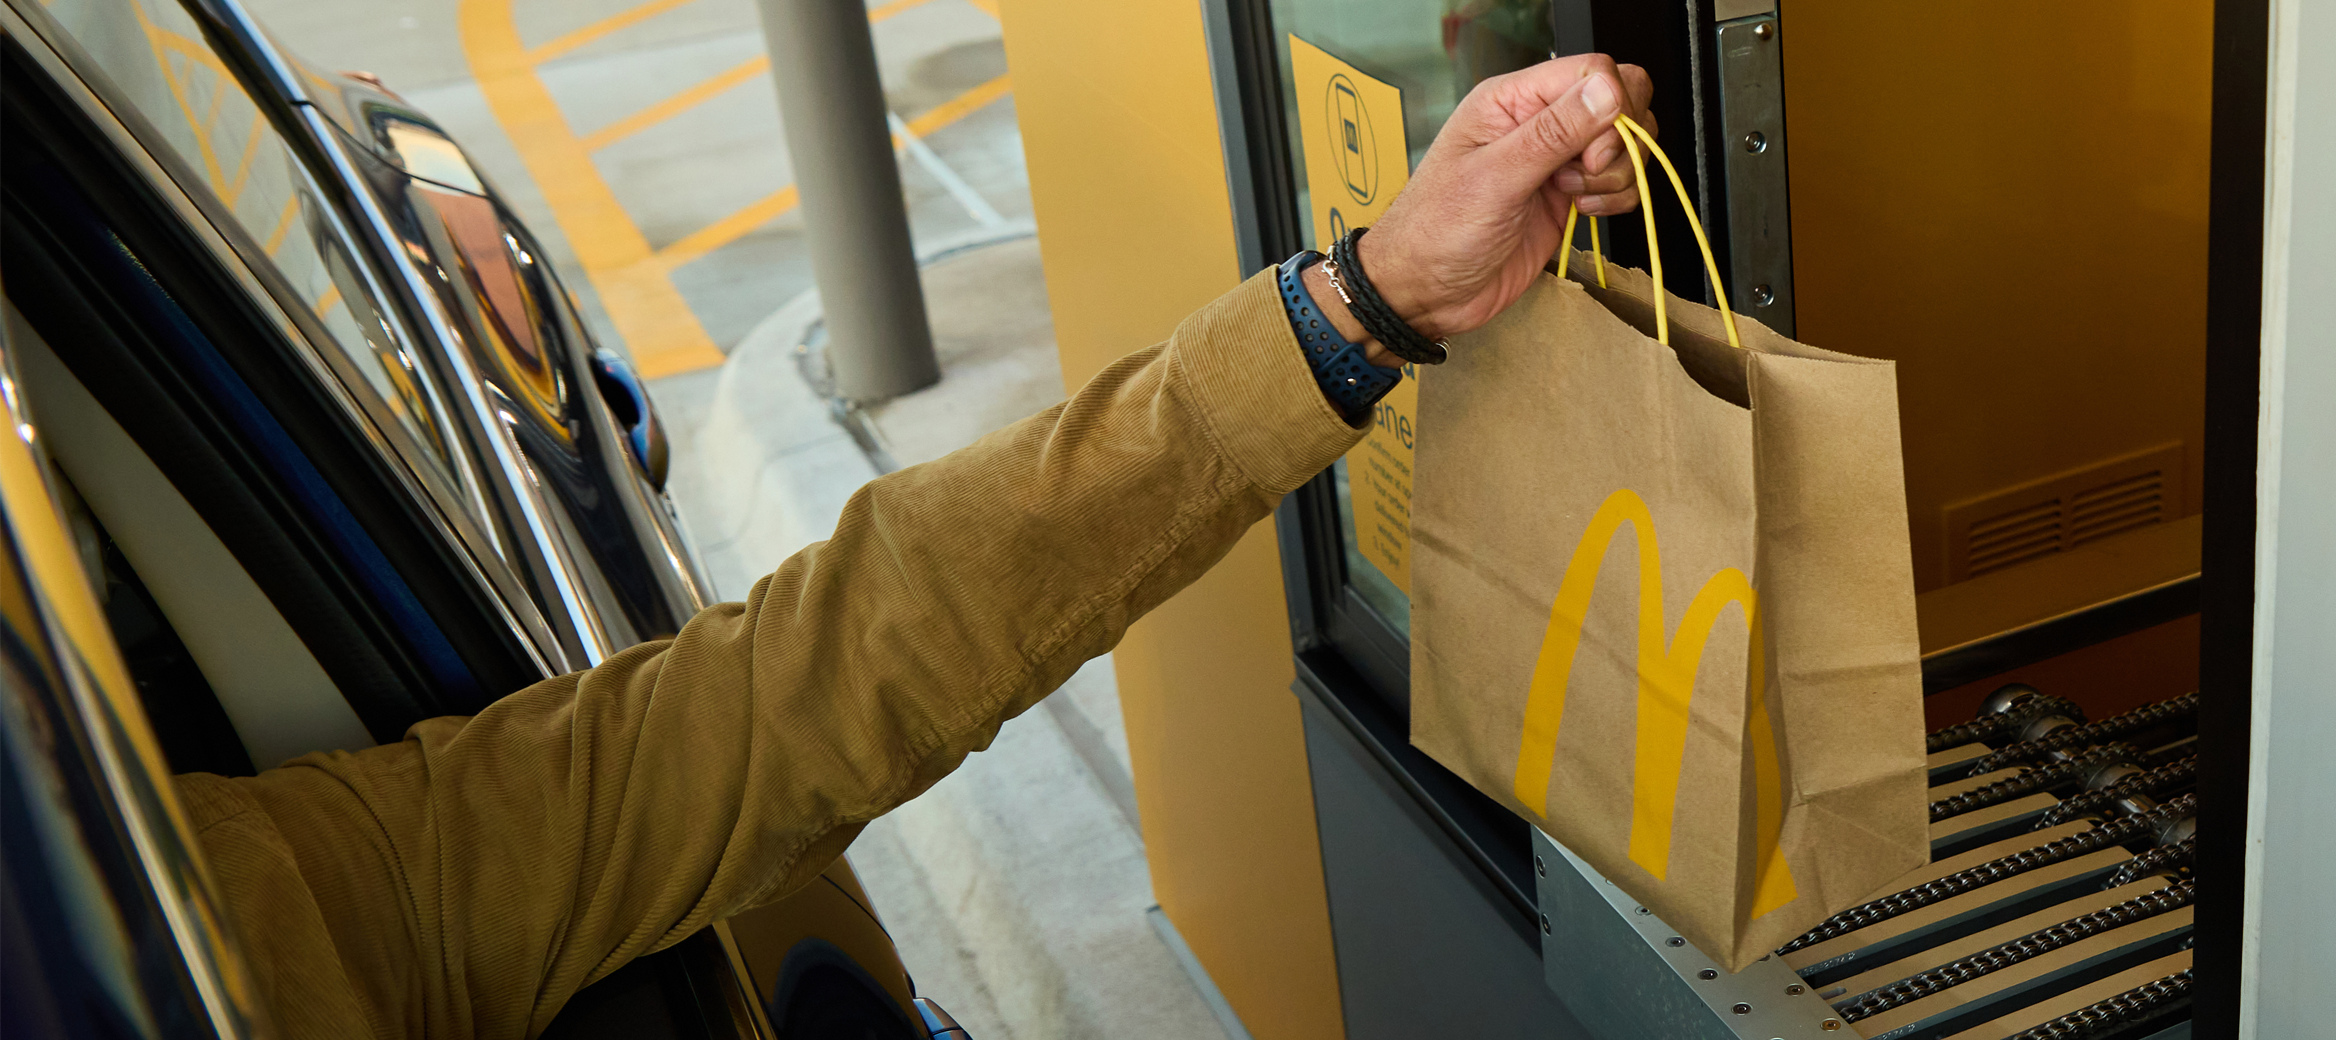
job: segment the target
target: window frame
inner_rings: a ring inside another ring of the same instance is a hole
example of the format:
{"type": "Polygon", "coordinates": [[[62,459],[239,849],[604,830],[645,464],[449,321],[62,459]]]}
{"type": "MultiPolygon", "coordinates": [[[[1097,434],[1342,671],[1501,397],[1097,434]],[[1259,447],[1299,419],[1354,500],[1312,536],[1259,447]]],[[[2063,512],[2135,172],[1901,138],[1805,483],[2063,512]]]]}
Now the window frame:
{"type": "MultiPolygon", "coordinates": [[[[501,561],[480,559],[418,484],[410,460],[387,448],[382,432],[350,397],[348,387],[322,359],[338,350],[315,345],[324,332],[305,308],[285,304],[290,287],[237,225],[214,214],[216,204],[171,154],[147,148],[136,111],[104,96],[109,84],[88,69],[88,57],[51,24],[22,35],[19,55],[50,43],[54,59],[28,61],[15,79],[25,87],[10,105],[36,106],[53,130],[45,146],[83,167],[81,193],[100,185],[110,198],[89,201],[146,249],[162,251],[153,273],[211,341],[268,412],[297,431],[298,451],[306,455],[370,539],[388,553],[395,579],[420,597],[421,617],[451,638],[477,688],[443,689],[421,671],[402,684],[408,695],[368,704],[346,686],[342,692],[379,740],[397,740],[407,725],[433,715],[472,713],[493,699],[553,673],[539,643],[513,609],[514,599],[481,571],[501,561]]],[[[352,587],[340,593],[369,616],[387,608],[372,594],[352,587]]],[[[367,641],[407,639],[399,626],[376,626],[367,641]]]]}

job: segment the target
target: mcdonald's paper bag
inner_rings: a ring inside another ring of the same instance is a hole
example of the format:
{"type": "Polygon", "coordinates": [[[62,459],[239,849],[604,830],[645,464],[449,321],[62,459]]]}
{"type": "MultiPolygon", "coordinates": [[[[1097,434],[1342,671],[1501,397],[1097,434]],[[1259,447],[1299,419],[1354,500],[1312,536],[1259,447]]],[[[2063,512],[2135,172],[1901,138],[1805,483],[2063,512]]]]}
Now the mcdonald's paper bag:
{"type": "Polygon", "coordinates": [[[1547,273],[1497,321],[1453,344],[1450,361],[1421,377],[1413,523],[1412,741],[1439,761],[1537,824],[1734,971],[1927,860],[1918,650],[1893,364],[1804,346],[1740,317],[1743,350],[1730,347],[1718,312],[1671,296],[1672,347],[1657,342],[1648,276],[1608,264],[1604,290],[1577,253],[1570,280],[1547,273]]]}

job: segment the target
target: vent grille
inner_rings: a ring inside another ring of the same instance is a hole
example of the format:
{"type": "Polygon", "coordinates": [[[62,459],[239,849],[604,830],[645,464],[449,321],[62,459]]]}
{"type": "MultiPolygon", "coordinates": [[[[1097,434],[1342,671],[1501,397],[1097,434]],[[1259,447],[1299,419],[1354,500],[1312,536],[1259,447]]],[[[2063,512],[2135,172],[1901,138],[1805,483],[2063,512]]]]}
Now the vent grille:
{"type": "Polygon", "coordinates": [[[2057,475],[1947,507],[1944,526],[1948,534],[1948,581],[1959,581],[2021,564],[2109,537],[2176,518],[2181,508],[2182,446],[2178,442],[2057,475]]]}

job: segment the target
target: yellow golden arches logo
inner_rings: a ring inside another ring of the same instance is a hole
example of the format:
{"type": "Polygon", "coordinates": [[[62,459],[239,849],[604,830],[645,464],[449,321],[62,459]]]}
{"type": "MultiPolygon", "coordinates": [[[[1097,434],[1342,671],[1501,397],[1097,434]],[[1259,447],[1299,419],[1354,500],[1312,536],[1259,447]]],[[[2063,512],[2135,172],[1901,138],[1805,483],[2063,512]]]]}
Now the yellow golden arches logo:
{"type": "Polygon", "coordinates": [[[1658,541],[1650,511],[1639,495],[1626,488],[1613,492],[1593,515],[1564,572],[1529,687],[1514,788],[1520,803],[1546,818],[1548,792],[1572,664],[1580,643],[1594,587],[1610,543],[1624,522],[1633,525],[1638,552],[1638,702],[1629,857],[1659,881],[1666,878],[1695,677],[1712,629],[1729,604],[1741,606],[1750,634],[1748,740],[1753,754],[1757,820],[1755,859],[1760,865],[1751,915],[1755,918],[1793,901],[1797,891],[1779,847],[1783,802],[1775,738],[1765,703],[1762,629],[1755,590],[1740,569],[1726,568],[1713,575],[1695,595],[1669,645],[1665,645],[1662,575],[1658,541]]]}

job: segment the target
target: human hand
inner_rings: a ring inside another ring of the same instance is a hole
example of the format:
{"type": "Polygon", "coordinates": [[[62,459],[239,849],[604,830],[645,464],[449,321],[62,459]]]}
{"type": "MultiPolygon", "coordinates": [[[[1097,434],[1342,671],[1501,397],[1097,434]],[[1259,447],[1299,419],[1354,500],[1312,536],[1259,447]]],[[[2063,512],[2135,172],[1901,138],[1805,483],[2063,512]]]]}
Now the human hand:
{"type": "Polygon", "coordinates": [[[1605,55],[1581,55],[1551,61],[1479,83],[1451,115],[1402,193],[1358,244],[1365,275],[1400,316],[1429,339],[1452,335],[1481,326],[1518,298],[1551,258],[1561,239],[1570,204],[1589,217],[1625,213],[1638,204],[1635,179],[1614,120],[1624,112],[1652,132],[1651,83],[1643,68],[1616,64],[1605,55]]]}

